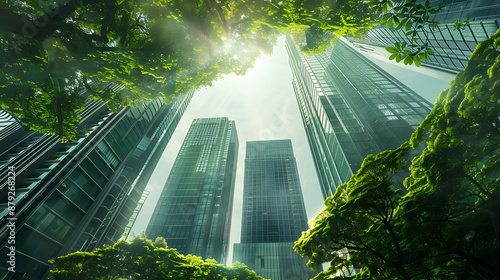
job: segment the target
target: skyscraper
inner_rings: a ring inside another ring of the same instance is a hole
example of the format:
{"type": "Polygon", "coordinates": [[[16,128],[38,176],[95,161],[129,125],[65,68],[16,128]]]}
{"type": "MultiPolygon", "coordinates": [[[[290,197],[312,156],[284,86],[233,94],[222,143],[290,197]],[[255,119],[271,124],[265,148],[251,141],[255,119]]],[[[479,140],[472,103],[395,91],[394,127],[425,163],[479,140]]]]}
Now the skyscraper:
{"type": "Polygon", "coordinates": [[[337,186],[348,181],[351,176],[358,170],[364,158],[369,154],[374,154],[389,149],[394,149],[407,140],[415,129],[430,111],[432,105],[427,101],[376,65],[351,48],[339,39],[332,51],[307,57],[298,51],[291,38],[287,37],[287,49],[293,76],[293,86],[312,153],[318,177],[324,198],[334,194],[337,186]]]}
{"type": "Polygon", "coordinates": [[[165,238],[169,246],[177,249],[180,253],[197,255],[206,258],[212,258],[221,263],[225,263],[229,240],[238,148],[238,140],[234,121],[230,121],[226,118],[210,118],[206,119],[195,119],[192,124],[182,145],[154,211],[145,234],[151,239],[161,236],[165,238]]]}
{"type": "Polygon", "coordinates": [[[291,140],[276,140],[272,141],[247,141],[246,150],[241,244],[234,244],[233,262],[238,261],[244,263],[262,277],[275,280],[308,279],[318,274],[312,271],[306,266],[307,260],[296,253],[293,249],[294,242],[301,236],[302,231],[307,230],[307,218],[294,155],[291,140]]]}
{"type": "MultiPolygon", "coordinates": [[[[417,44],[422,44],[428,42],[434,53],[429,60],[422,60],[422,66],[431,68],[455,74],[464,69],[469,60],[470,56],[477,46],[479,42],[483,41],[496,32],[500,27],[500,3],[496,0],[430,0],[430,6],[437,7],[440,3],[445,6],[436,16],[435,20],[440,23],[433,31],[427,26],[419,30],[417,35],[418,39],[417,44]],[[471,15],[470,22],[470,26],[466,26],[462,29],[454,29],[455,20],[460,19],[461,22],[465,22],[469,14],[471,15]]],[[[406,29],[397,30],[393,27],[390,28],[376,28],[369,31],[366,37],[363,41],[352,39],[349,40],[361,50],[367,52],[374,52],[388,57],[390,54],[383,48],[393,46],[396,41],[405,42],[410,45],[411,38],[405,35],[406,29]]],[[[423,0],[419,0],[418,2],[426,2],[423,0]]]]}
{"type": "Polygon", "coordinates": [[[0,200],[2,204],[0,219],[0,279],[45,279],[50,273],[49,259],[77,251],[91,251],[105,244],[112,244],[120,238],[142,195],[148,180],[193,94],[191,93],[166,106],[161,98],[134,108],[123,108],[117,113],[111,113],[102,102],[88,99],[85,109],[79,114],[83,117],[79,128],[93,128],[92,132],[84,132],[77,136],[78,142],[62,143],[58,137],[25,130],[20,124],[14,122],[0,132],[0,163],[2,175],[0,179],[0,200]],[[11,182],[15,182],[15,193],[8,192],[11,182]],[[8,209],[8,202],[14,203],[15,209],[8,209]]]}

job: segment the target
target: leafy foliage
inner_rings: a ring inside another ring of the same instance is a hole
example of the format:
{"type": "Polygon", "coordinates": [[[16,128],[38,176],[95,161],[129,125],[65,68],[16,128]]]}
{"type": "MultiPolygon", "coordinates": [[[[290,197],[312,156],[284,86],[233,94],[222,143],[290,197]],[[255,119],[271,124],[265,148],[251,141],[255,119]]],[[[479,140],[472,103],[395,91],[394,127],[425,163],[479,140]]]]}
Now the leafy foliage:
{"type": "Polygon", "coordinates": [[[208,259],[204,261],[198,256],[179,254],[175,249],[169,248],[163,238],[157,238],[154,243],[143,235],[129,242],[122,240],[111,246],[91,252],[77,252],[48,261],[56,267],[49,279],[53,280],[66,279],[102,280],[107,279],[146,279],[150,280],[159,279],[248,279],[264,279],[244,265],[238,262],[229,267],[219,264],[214,259],[208,259]]]}
{"type": "Polygon", "coordinates": [[[466,27],[470,26],[470,22],[471,14],[468,14],[466,20],[467,21],[461,22],[460,19],[457,19],[454,25],[454,29],[456,30],[460,29],[461,30],[465,30],[466,27]]]}
{"type": "Polygon", "coordinates": [[[374,0],[369,3],[373,9],[382,15],[380,19],[381,23],[385,24],[385,28],[389,28],[393,25],[396,30],[402,30],[411,44],[404,42],[395,42],[394,47],[387,47],[386,50],[393,54],[389,57],[390,61],[395,59],[399,64],[402,60],[406,66],[415,63],[416,67],[421,65],[421,60],[425,60],[429,59],[429,55],[433,55],[433,51],[429,46],[428,38],[427,34],[432,33],[439,23],[434,19],[436,14],[444,7],[441,3],[436,7],[431,6],[429,0],[427,0],[421,4],[414,0],[404,1],[382,0],[374,0]],[[418,34],[419,30],[423,32],[426,41],[418,45],[419,38],[418,34]]]}
{"type": "MultiPolygon", "coordinates": [[[[0,31],[1,81],[2,93],[0,107],[16,116],[29,128],[61,136],[64,141],[76,141],[79,116],[74,112],[82,109],[86,100],[77,96],[82,89],[86,89],[91,98],[107,102],[110,108],[115,111],[124,106],[132,106],[161,97],[168,103],[176,96],[204,86],[211,86],[214,81],[228,73],[244,74],[261,53],[271,53],[277,35],[300,29],[306,31],[302,50],[307,54],[326,51],[336,36],[348,35],[361,37],[377,24],[380,15],[387,27],[406,28],[409,37],[415,38],[418,29],[434,25],[433,17],[439,10],[430,7],[428,1],[424,4],[417,4],[413,1],[375,0],[370,2],[357,0],[296,0],[242,1],[202,0],[198,1],[172,0],[142,0],[82,1],[78,0],[22,1],[7,0],[0,10],[0,31]],[[113,92],[92,88],[89,82],[96,79],[104,83],[112,83],[124,86],[127,90],[113,92]]],[[[393,47],[391,59],[419,65],[421,59],[427,59],[432,52],[426,43],[421,46],[400,44],[393,47]]]]}
{"type": "Polygon", "coordinates": [[[197,87],[208,86],[222,75],[231,73],[244,74],[262,52],[270,53],[276,39],[273,35],[276,31],[253,21],[245,26],[241,19],[233,19],[229,6],[220,5],[213,1],[110,1],[87,1],[71,0],[63,2],[54,0],[45,2],[35,1],[8,1],[0,10],[1,78],[2,93],[0,107],[16,116],[29,128],[52,134],[60,135],[64,141],[76,141],[78,118],[76,111],[83,109],[86,99],[78,96],[81,90],[86,89],[92,98],[107,102],[114,111],[123,106],[131,106],[161,97],[168,103],[175,96],[186,93],[197,87]],[[91,87],[90,81],[97,78],[100,82],[124,85],[127,90],[117,92],[99,91],[91,87]],[[231,26],[240,33],[232,33],[231,26]]]}
{"type": "Polygon", "coordinates": [[[498,279],[500,272],[496,262],[500,259],[500,76],[500,30],[489,39],[479,44],[465,70],[459,73],[448,89],[441,93],[432,111],[413,134],[410,142],[404,144],[398,149],[367,157],[358,173],[353,176],[349,182],[339,187],[334,195],[325,201],[326,209],[311,222],[311,227],[296,243],[295,250],[310,259],[309,266],[316,267],[325,262],[331,262],[328,271],[319,274],[316,279],[345,278],[336,274],[354,268],[362,269],[360,273],[344,277],[351,279],[498,279]],[[426,146],[421,153],[413,159],[410,167],[411,175],[405,179],[405,192],[395,187],[395,177],[404,167],[405,158],[421,149],[422,145],[426,146]]]}

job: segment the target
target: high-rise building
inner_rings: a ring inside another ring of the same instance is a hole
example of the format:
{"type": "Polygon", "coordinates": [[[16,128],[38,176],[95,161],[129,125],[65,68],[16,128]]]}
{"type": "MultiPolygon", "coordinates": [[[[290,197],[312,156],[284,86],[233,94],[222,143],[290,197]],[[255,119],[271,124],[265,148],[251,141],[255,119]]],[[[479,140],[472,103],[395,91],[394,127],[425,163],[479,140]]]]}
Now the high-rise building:
{"type": "Polygon", "coordinates": [[[293,86],[308,139],[324,199],[334,194],[337,186],[348,181],[353,174],[357,172],[363,160],[367,155],[398,147],[409,138],[414,130],[431,110],[432,105],[392,76],[340,40],[331,51],[306,57],[293,43],[292,39],[287,37],[287,49],[293,76],[293,86]]]}
{"type": "Polygon", "coordinates": [[[294,243],[308,227],[306,213],[295,158],[293,152],[291,140],[275,140],[271,141],[249,141],[246,145],[246,150],[241,243],[234,245],[233,262],[239,261],[245,264],[259,275],[263,277],[275,280],[310,279],[317,274],[306,266],[308,260],[297,254],[293,249],[294,243]]]}
{"type": "Polygon", "coordinates": [[[105,244],[113,244],[121,237],[143,193],[150,176],[193,94],[191,93],[166,106],[161,98],[134,108],[123,108],[117,113],[111,113],[102,102],[88,99],[84,110],[79,113],[82,117],[79,128],[85,130],[77,136],[77,142],[62,143],[58,137],[27,130],[16,122],[0,131],[0,201],[1,205],[0,224],[0,279],[45,279],[49,274],[50,267],[49,259],[77,251],[91,251],[105,244]]]}
{"type": "Polygon", "coordinates": [[[208,118],[194,120],[182,145],[154,211],[146,231],[148,238],[164,237],[169,247],[176,248],[180,253],[197,255],[206,258],[212,258],[224,264],[228,249],[238,150],[238,141],[235,123],[227,118],[208,118]]]}
{"type": "MultiPolygon", "coordinates": [[[[500,27],[500,2],[496,0],[431,0],[430,5],[435,8],[440,4],[444,4],[444,8],[436,15],[435,20],[440,23],[435,29],[431,29],[427,26],[419,30],[417,35],[418,39],[417,44],[421,44],[428,42],[434,53],[429,60],[422,60],[422,66],[450,73],[455,74],[464,69],[472,53],[480,42],[485,40],[497,31],[500,27]],[[469,14],[471,15],[470,21],[470,25],[463,28],[455,29],[454,25],[457,18],[462,22],[466,21],[469,14]]],[[[395,41],[405,42],[409,45],[412,44],[410,37],[405,35],[406,29],[397,30],[393,27],[388,28],[376,28],[369,31],[365,39],[362,41],[354,39],[349,39],[353,44],[362,51],[369,53],[374,53],[388,57],[390,55],[385,49],[385,47],[394,46],[395,41]]],[[[416,2],[424,3],[424,0],[420,0],[416,2]]]]}

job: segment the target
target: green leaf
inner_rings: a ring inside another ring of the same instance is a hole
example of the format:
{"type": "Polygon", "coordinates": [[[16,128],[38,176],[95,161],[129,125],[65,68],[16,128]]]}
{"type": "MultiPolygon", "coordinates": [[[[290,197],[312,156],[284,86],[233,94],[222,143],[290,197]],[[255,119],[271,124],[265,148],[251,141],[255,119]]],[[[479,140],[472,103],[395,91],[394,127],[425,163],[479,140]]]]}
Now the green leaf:
{"type": "Polygon", "coordinates": [[[406,58],[404,60],[404,64],[407,65],[409,64],[410,66],[413,62],[413,60],[411,56],[406,56],[406,58]]]}
{"type": "Polygon", "coordinates": [[[405,26],[405,30],[408,31],[411,29],[412,25],[413,24],[411,20],[408,20],[405,26]]]}
{"type": "Polygon", "coordinates": [[[389,56],[389,60],[394,60],[397,56],[399,54],[395,53],[389,56]]]}
{"type": "Polygon", "coordinates": [[[418,55],[414,56],[414,61],[416,66],[419,67],[421,66],[421,61],[418,55]]]}
{"type": "Polygon", "coordinates": [[[392,17],[390,18],[389,18],[386,24],[385,28],[390,28],[393,23],[393,17],[392,17]]]}
{"type": "Polygon", "coordinates": [[[398,30],[400,30],[404,25],[405,27],[405,25],[409,20],[409,18],[405,18],[401,20],[401,21],[396,28],[398,30]]]}
{"type": "Polygon", "coordinates": [[[381,19],[380,22],[383,23],[390,19],[392,16],[392,14],[388,13],[386,14],[384,14],[381,19]]]}
{"type": "Polygon", "coordinates": [[[399,51],[399,50],[393,47],[387,47],[386,50],[391,53],[398,53],[399,51]]]}
{"type": "Polygon", "coordinates": [[[434,55],[434,51],[433,53],[432,49],[427,49],[427,53],[431,55],[434,55]]]}
{"type": "Polygon", "coordinates": [[[396,62],[398,62],[398,63],[404,59],[404,56],[402,54],[398,54],[396,58],[396,62]]]}

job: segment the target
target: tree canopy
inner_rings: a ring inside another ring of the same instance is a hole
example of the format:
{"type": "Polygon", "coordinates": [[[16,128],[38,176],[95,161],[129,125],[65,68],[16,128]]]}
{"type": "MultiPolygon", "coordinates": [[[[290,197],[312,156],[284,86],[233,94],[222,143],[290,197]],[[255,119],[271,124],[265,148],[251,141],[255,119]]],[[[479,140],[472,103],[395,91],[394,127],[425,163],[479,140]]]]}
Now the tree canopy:
{"type": "Polygon", "coordinates": [[[260,53],[270,53],[276,39],[273,35],[274,31],[266,26],[247,24],[241,19],[231,16],[230,8],[215,0],[195,1],[102,1],[59,0],[46,2],[34,1],[8,1],[0,10],[1,78],[0,107],[16,116],[30,128],[61,136],[66,141],[74,141],[79,118],[76,111],[81,110],[85,103],[85,98],[79,93],[85,89],[91,98],[108,102],[109,107],[116,110],[120,107],[131,105],[161,97],[168,103],[174,97],[201,86],[208,86],[222,75],[231,73],[242,74],[251,66],[260,53]],[[122,85],[127,89],[117,92],[98,90],[89,82],[96,79],[103,83],[113,83],[122,85]]]}
{"type": "MultiPolygon", "coordinates": [[[[124,106],[131,106],[161,97],[168,103],[176,96],[204,86],[209,86],[220,77],[230,73],[243,74],[250,68],[261,53],[271,53],[277,35],[299,30],[306,31],[301,49],[307,54],[324,51],[329,48],[334,36],[348,35],[361,37],[371,28],[379,24],[380,19],[389,26],[393,23],[412,32],[432,21],[432,17],[438,10],[410,1],[376,0],[371,1],[351,0],[268,0],[264,1],[206,0],[191,1],[181,0],[134,0],[90,1],[76,0],[24,1],[6,0],[0,9],[0,40],[1,76],[0,107],[14,115],[30,129],[61,136],[63,141],[76,141],[79,117],[77,112],[83,108],[87,97],[107,102],[113,112],[124,106]],[[126,90],[112,91],[100,88],[90,81],[123,85],[126,90]],[[88,96],[79,96],[83,89],[88,96]]],[[[394,59],[418,63],[433,51],[421,45],[415,53],[408,53],[407,46],[400,46],[394,59]]]]}
{"type": "MultiPolygon", "coordinates": [[[[85,1],[79,0],[25,1],[7,0],[0,10],[1,82],[0,107],[14,115],[30,128],[62,137],[63,141],[74,141],[78,132],[76,127],[80,118],[76,112],[85,106],[85,98],[79,95],[84,88],[91,98],[98,99],[108,103],[112,110],[161,97],[167,102],[176,96],[202,86],[208,86],[222,75],[231,73],[242,74],[250,68],[260,53],[271,53],[277,34],[293,27],[310,28],[311,35],[332,31],[343,34],[352,33],[371,24],[369,8],[355,0],[343,1],[328,0],[320,1],[291,0],[287,1],[238,1],[208,0],[192,1],[162,0],[158,1],[146,0],[85,1]],[[95,89],[89,81],[97,79],[101,82],[123,85],[127,90],[115,92],[95,89]]],[[[310,38],[311,49],[318,49],[317,40],[310,38]]]]}
{"type": "Polygon", "coordinates": [[[316,267],[328,261],[331,265],[328,270],[319,274],[316,279],[429,279],[498,279],[500,272],[498,261],[500,257],[500,83],[499,74],[500,30],[490,38],[479,44],[465,70],[459,73],[448,89],[441,92],[432,111],[412,136],[411,141],[404,144],[397,150],[383,152],[365,159],[359,171],[347,183],[340,186],[334,195],[325,201],[326,208],[311,223],[310,228],[296,243],[295,250],[310,259],[309,266],[316,267]],[[403,173],[411,154],[417,154],[409,166],[411,173],[404,181],[404,189],[396,188],[395,177],[403,173]],[[355,268],[360,269],[360,273],[348,276],[347,270],[355,268]]]}
{"type": "Polygon", "coordinates": [[[90,252],[77,252],[48,261],[55,267],[49,279],[53,280],[64,279],[106,280],[111,279],[119,280],[124,279],[145,279],[149,280],[160,279],[198,279],[257,280],[264,279],[244,265],[238,262],[229,267],[219,264],[213,259],[202,260],[201,257],[190,255],[185,256],[179,253],[174,249],[168,247],[164,239],[159,237],[153,242],[142,235],[135,238],[129,242],[121,240],[112,246],[90,252]]]}

